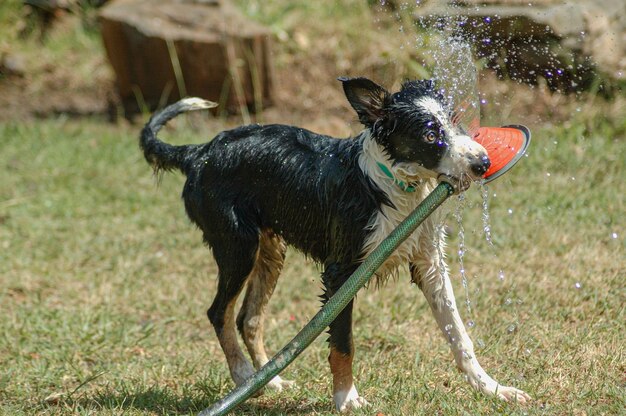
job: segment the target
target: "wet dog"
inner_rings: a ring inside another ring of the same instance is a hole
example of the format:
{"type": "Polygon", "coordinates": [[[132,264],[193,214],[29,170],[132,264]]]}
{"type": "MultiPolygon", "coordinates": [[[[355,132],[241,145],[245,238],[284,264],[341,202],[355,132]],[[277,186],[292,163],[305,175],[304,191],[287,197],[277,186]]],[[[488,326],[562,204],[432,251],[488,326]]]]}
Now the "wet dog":
{"type": "MultiPolygon", "coordinates": [[[[365,129],[354,138],[340,139],[317,134],[298,127],[279,125],[250,125],[222,132],[207,144],[176,146],[159,141],[156,133],[170,119],[183,112],[212,107],[213,103],[195,98],[183,99],[153,116],[141,133],[140,143],[147,160],[157,171],[178,169],[187,176],[182,196],[188,216],[202,231],[204,241],[212,250],[219,270],[217,294],[207,313],[226,357],[232,378],[238,385],[269,360],[263,344],[264,314],[282,268],[287,245],[293,246],[322,264],[323,300],[329,299],[367,256],[436,186],[438,177],[442,175],[462,190],[485,173],[491,164],[485,150],[453,124],[452,110],[430,80],[406,81],[398,92],[392,93],[366,78],[340,78],[347,98],[365,129]],[[240,332],[252,360],[251,365],[239,345],[235,328],[240,332]],[[235,303],[245,286],[246,290],[242,306],[235,318],[235,303]]],[[[378,279],[385,279],[401,265],[408,265],[412,280],[423,292],[439,325],[450,345],[457,364],[473,387],[506,400],[527,401],[530,397],[520,390],[500,385],[485,372],[475,357],[473,345],[459,315],[444,259],[445,237],[440,218],[434,213],[395,252],[377,272],[378,279]]],[[[360,407],[368,403],[358,394],[353,378],[352,300],[329,327],[330,367],[333,377],[333,400],[338,411],[360,407]]],[[[268,386],[279,390],[293,384],[277,375],[268,386]]]]}

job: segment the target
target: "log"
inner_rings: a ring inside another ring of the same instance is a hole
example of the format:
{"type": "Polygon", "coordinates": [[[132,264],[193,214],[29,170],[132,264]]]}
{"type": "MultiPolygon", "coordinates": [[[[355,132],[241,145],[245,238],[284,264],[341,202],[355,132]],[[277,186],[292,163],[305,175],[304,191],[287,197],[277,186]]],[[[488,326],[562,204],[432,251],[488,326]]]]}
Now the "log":
{"type": "Polygon", "coordinates": [[[119,0],[111,2],[100,11],[100,17],[102,36],[107,55],[116,75],[117,87],[126,114],[155,109],[186,96],[196,96],[215,101],[230,111],[258,111],[272,103],[272,71],[270,59],[271,31],[257,23],[250,21],[228,2],[193,0],[119,0]]]}

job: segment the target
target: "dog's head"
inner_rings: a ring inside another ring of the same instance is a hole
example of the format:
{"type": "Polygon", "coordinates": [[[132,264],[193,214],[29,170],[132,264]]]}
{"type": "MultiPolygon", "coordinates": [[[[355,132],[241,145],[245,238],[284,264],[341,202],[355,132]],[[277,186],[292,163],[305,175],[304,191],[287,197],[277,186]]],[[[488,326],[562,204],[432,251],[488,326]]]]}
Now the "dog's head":
{"type": "Polygon", "coordinates": [[[348,100],[357,113],[360,121],[369,129],[376,142],[383,147],[394,166],[400,167],[408,179],[427,176],[436,177],[443,174],[460,181],[480,179],[491,165],[485,149],[460,130],[451,120],[452,110],[443,97],[436,89],[433,81],[429,80],[406,81],[399,91],[393,94],[367,78],[340,78],[348,100]]]}

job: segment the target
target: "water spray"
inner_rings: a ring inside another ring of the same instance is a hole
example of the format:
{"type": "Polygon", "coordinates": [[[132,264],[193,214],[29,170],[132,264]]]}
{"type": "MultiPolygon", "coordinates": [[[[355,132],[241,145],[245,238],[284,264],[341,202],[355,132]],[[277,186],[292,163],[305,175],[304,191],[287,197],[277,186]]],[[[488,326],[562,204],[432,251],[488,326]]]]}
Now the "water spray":
{"type": "MultiPolygon", "coordinates": [[[[267,363],[248,379],[215,404],[199,413],[199,416],[218,416],[225,415],[236,406],[252,396],[283,370],[321,334],[347,305],[402,242],[433,212],[450,196],[459,191],[443,174],[438,185],[391,233],[388,237],[379,244],[350,277],[298,334],[267,363]]],[[[486,149],[492,164],[482,179],[484,183],[491,182],[512,168],[522,157],[530,142],[530,131],[524,126],[513,125],[498,128],[490,127],[479,127],[473,138],[486,149]]]]}

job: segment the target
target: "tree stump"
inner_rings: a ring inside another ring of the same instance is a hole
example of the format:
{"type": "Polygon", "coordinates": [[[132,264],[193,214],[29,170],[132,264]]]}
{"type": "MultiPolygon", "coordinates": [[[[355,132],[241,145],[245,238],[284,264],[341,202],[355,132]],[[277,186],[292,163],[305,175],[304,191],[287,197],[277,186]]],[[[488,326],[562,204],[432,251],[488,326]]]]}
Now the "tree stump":
{"type": "Polygon", "coordinates": [[[127,115],[139,111],[152,110],[187,96],[196,96],[218,102],[221,108],[239,112],[258,111],[272,102],[272,71],[270,61],[270,30],[247,19],[228,2],[192,0],[117,0],[110,3],[100,11],[102,35],[107,55],[116,75],[118,92],[127,115]]]}

